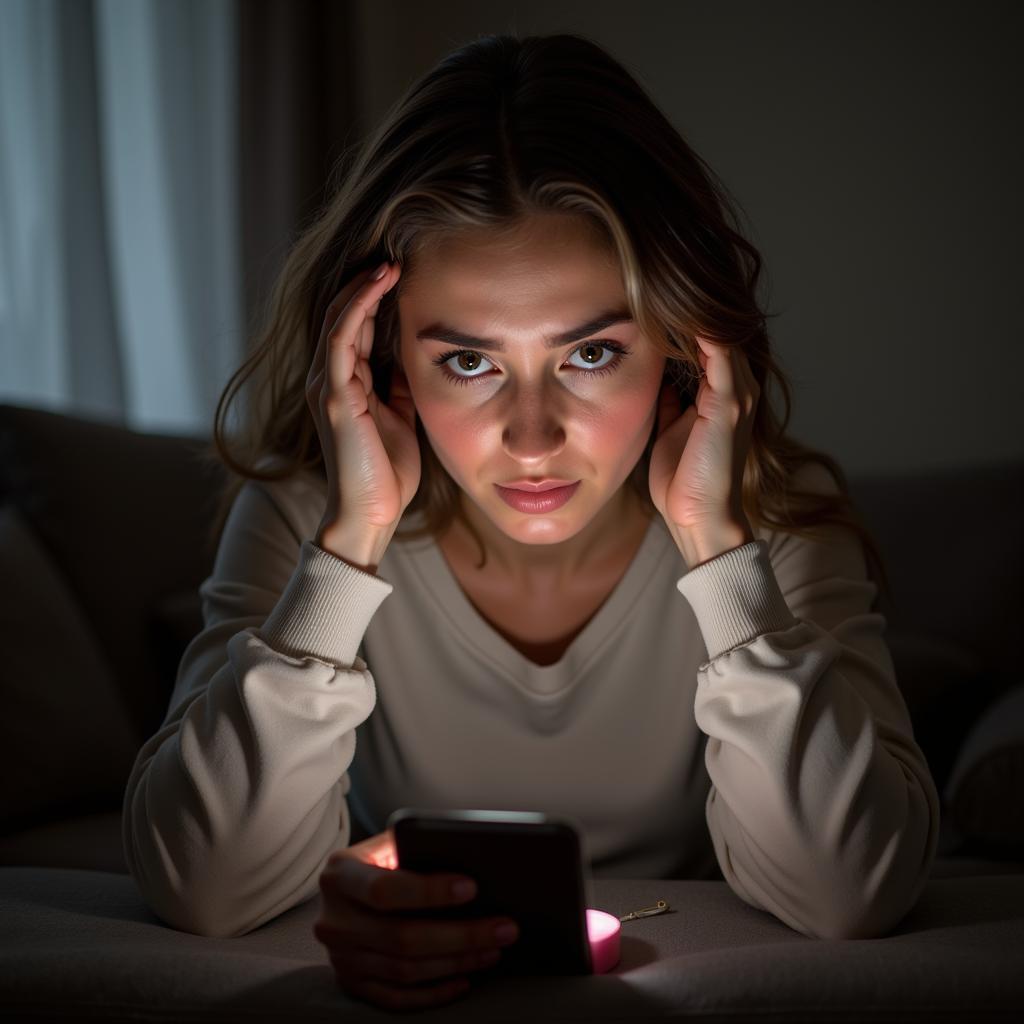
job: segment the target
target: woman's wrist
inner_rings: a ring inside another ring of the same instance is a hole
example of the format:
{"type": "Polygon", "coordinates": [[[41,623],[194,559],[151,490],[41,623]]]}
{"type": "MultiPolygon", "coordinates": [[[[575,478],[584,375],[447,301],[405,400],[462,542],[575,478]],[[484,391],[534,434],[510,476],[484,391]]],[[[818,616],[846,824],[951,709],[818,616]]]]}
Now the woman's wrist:
{"type": "Polygon", "coordinates": [[[364,572],[374,576],[394,532],[394,529],[384,530],[345,524],[321,524],[313,537],[313,543],[331,555],[364,572]]]}

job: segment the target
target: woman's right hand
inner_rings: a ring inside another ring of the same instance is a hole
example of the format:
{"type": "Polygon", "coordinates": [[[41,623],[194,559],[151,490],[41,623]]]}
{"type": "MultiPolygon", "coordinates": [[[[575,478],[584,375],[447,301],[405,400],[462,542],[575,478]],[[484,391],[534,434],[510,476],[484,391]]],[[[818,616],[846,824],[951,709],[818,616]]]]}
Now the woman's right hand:
{"type": "Polygon", "coordinates": [[[455,898],[450,891],[451,882],[464,876],[442,873],[422,873],[383,865],[395,863],[391,836],[386,831],[331,855],[319,879],[324,910],[312,929],[316,939],[325,945],[340,988],[354,998],[391,1010],[427,1008],[451,1002],[469,988],[468,972],[486,969],[499,962],[501,945],[494,935],[495,926],[511,920],[501,916],[471,919],[449,919],[400,915],[402,911],[446,907],[465,903],[473,897],[455,898]]]}
{"type": "Polygon", "coordinates": [[[386,271],[379,280],[373,280],[370,270],[356,275],[342,289],[327,309],[317,348],[307,377],[306,396],[320,439],[328,485],[327,502],[321,528],[366,531],[391,534],[420,485],[421,461],[415,428],[415,410],[407,380],[396,364],[394,368],[388,405],[381,401],[374,390],[369,359],[374,341],[375,318],[382,296],[397,282],[402,272],[399,265],[384,264],[386,271]]]}

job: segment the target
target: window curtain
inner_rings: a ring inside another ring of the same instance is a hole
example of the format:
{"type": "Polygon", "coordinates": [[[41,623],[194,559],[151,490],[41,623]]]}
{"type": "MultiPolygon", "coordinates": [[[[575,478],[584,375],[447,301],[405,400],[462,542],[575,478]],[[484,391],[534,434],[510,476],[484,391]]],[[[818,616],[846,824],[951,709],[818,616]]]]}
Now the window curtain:
{"type": "Polygon", "coordinates": [[[359,4],[323,0],[0,0],[0,402],[54,409],[118,422],[136,429],[209,436],[218,397],[252,343],[287,248],[324,202],[330,172],[359,137],[359,4]]]}
{"type": "Polygon", "coordinates": [[[244,350],[244,304],[240,249],[238,170],[237,8],[234,0],[4,0],[0,6],[0,401],[108,419],[137,429],[208,435],[217,396],[244,350]]]}

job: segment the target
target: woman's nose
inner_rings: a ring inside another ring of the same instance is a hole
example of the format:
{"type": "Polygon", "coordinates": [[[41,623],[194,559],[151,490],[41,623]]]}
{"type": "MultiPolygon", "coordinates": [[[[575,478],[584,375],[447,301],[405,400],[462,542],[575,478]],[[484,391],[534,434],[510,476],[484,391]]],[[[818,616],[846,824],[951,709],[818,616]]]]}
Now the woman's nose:
{"type": "Polygon", "coordinates": [[[527,405],[517,404],[510,412],[502,434],[503,446],[509,456],[524,463],[534,460],[545,460],[564,447],[567,436],[564,418],[549,406],[527,405]]]}

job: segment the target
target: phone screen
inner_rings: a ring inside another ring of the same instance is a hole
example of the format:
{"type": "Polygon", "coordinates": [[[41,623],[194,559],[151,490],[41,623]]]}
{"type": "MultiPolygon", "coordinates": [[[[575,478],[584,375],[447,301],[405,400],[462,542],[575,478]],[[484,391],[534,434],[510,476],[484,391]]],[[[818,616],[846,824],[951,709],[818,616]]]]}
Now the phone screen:
{"type": "Polygon", "coordinates": [[[399,867],[423,873],[450,872],[466,874],[478,883],[478,895],[468,903],[413,912],[413,916],[467,919],[505,914],[519,923],[520,937],[514,944],[503,948],[495,973],[590,974],[592,969],[586,919],[589,871],[583,856],[578,827],[570,820],[533,812],[484,811],[476,810],[450,811],[403,808],[389,816],[399,867]]]}

